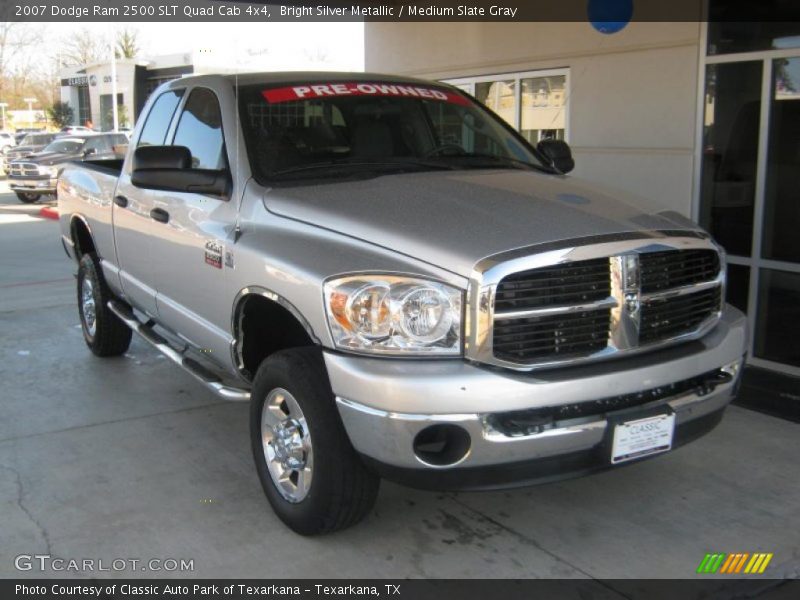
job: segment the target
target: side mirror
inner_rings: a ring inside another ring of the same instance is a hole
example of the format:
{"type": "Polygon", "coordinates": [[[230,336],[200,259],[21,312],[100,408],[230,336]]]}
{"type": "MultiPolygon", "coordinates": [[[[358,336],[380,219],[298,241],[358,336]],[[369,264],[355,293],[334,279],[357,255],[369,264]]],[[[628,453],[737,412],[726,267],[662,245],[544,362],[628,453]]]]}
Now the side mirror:
{"type": "Polygon", "coordinates": [[[231,184],[229,173],[225,170],[191,169],[192,159],[189,149],[183,146],[143,146],[136,149],[133,156],[131,181],[134,186],[147,189],[205,194],[219,196],[228,196],[231,184]]]}
{"type": "Polygon", "coordinates": [[[571,150],[568,144],[561,140],[550,139],[552,140],[543,140],[538,143],[536,147],[539,152],[547,159],[550,165],[562,174],[568,173],[574,169],[575,164],[571,154],[571,150]]]}

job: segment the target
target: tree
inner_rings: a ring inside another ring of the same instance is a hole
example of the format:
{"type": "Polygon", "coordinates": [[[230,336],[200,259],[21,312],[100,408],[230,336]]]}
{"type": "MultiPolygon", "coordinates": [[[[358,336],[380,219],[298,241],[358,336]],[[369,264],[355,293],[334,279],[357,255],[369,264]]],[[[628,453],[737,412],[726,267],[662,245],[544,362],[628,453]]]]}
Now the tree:
{"type": "Polygon", "coordinates": [[[71,124],[72,124],[74,116],[74,112],[71,106],[64,102],[55,102],[47,111],[49,117],[59,129],[71,124]]]}
{"type": "Polygon", "coordinates": [[[12,78],[28,79],[29,71],[28,65],[34,53],[27,51],[43,42],[42,29],[40,25],[32,26],[26,23],[16,22],[0,22],[0,100],[9,101],[7,85],[12,78]]]}
{"type": "Polygon", "coordinates": [[[64,43],[62,48],[61,57],[62,62],[66,65],[84,65],[96,63],[104,61],[107,57],[107,51],[103,39],[87,29],[82,29],[72,34],[64,43]]]}
{"type": "Polygon", "coordinates": [[[117,36],[115,51],[116,58],[121,59],[133,59],[138,55],[139,49],[137,41],[138,35],[138,31],[125,28],[119,32],[117,36]]]}

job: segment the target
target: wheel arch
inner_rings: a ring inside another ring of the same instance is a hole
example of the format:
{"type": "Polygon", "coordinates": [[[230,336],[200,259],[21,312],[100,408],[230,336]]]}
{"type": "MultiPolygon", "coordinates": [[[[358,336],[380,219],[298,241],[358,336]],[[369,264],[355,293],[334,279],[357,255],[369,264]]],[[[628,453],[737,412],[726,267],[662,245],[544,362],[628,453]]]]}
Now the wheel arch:
{"type": "Polygon", "coordinates": [[[70,220],[70,236],[75,250],[76,260],[80,261],[81,257],[86,254],[92,252],[96,252],[96,247],[91,229],[86,219],[81,214],[73,214],[70,220]]]}
{"type": "Polygon", "coordinates": [[[259,364],[267,357],[275,352],[293,347],[314,346],[322,346],[322,342],[307,319],[303,315],[289,300],[279,294],[261,286],[249,286],[242,289],[237,295],[233,303],[232,320],[233,339],[231,343],[231,351],[233,362],[241,376],[251,382],[259,364]],[[264,335],[269,330],[269,337],[264,335]]]}

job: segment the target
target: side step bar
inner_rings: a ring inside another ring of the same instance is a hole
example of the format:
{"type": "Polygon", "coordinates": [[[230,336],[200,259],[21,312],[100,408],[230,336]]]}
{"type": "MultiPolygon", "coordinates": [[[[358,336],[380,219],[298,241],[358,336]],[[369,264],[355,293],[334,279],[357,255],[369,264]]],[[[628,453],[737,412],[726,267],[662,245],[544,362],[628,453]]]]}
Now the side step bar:
{"type": "Polygon", "coordinates": [[[249,401],[250,395],[249,390],[227,386],[223,384],[219,377],[212,373],[198,362],[176,350],[160,335],[150,326],[140,321],[126,306],[119,302],[112,300],[108,302],[109,309],[125,323],[128,327],[141,336],[144,340],[198,380],[207,388],[222,398],[231,401],[249,401]]]}

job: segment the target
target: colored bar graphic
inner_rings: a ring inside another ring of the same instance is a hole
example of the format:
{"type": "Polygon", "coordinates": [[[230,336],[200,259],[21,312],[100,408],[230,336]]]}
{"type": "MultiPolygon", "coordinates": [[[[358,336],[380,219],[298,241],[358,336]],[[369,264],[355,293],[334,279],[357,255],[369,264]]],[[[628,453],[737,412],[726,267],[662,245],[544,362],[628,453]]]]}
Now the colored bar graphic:
{"type": "Polygon", "coordinates": [[[729,554],[722,566],[720,573],[731,573],[730,567],[736,562],[736,554],[729,554]]]}
{"type": "Polygon", "coordinates": [[[712,555],[707,553],[703,559],[698,567],[696,572],[699,573],[705,573],[706,571],[707,564],[708,564],[710,560],[712,555]]]}
{"type": "Polygon", "coordinates": [[[775,554],[771,553],[767,553],[764,560],[761,564],[760,568],[759,573],[764,573],[769,563],[775,554]]]}
{"type": "Polygon", "coordinates": [[[733,553],[729,554],[723,553],[707,553],[699,565],[696,572],[701,574],[760,574],[764,573],[767,567],[774,555],[773,553],[733,553]]]}
{"type": "Polygon", "coordinates": [[[740,559],[737,564],[736,567],[735,573],[739,573],[744,565],[746,560],[749,556],[749,553],[743,553],[740,558],[740,559]]]}

